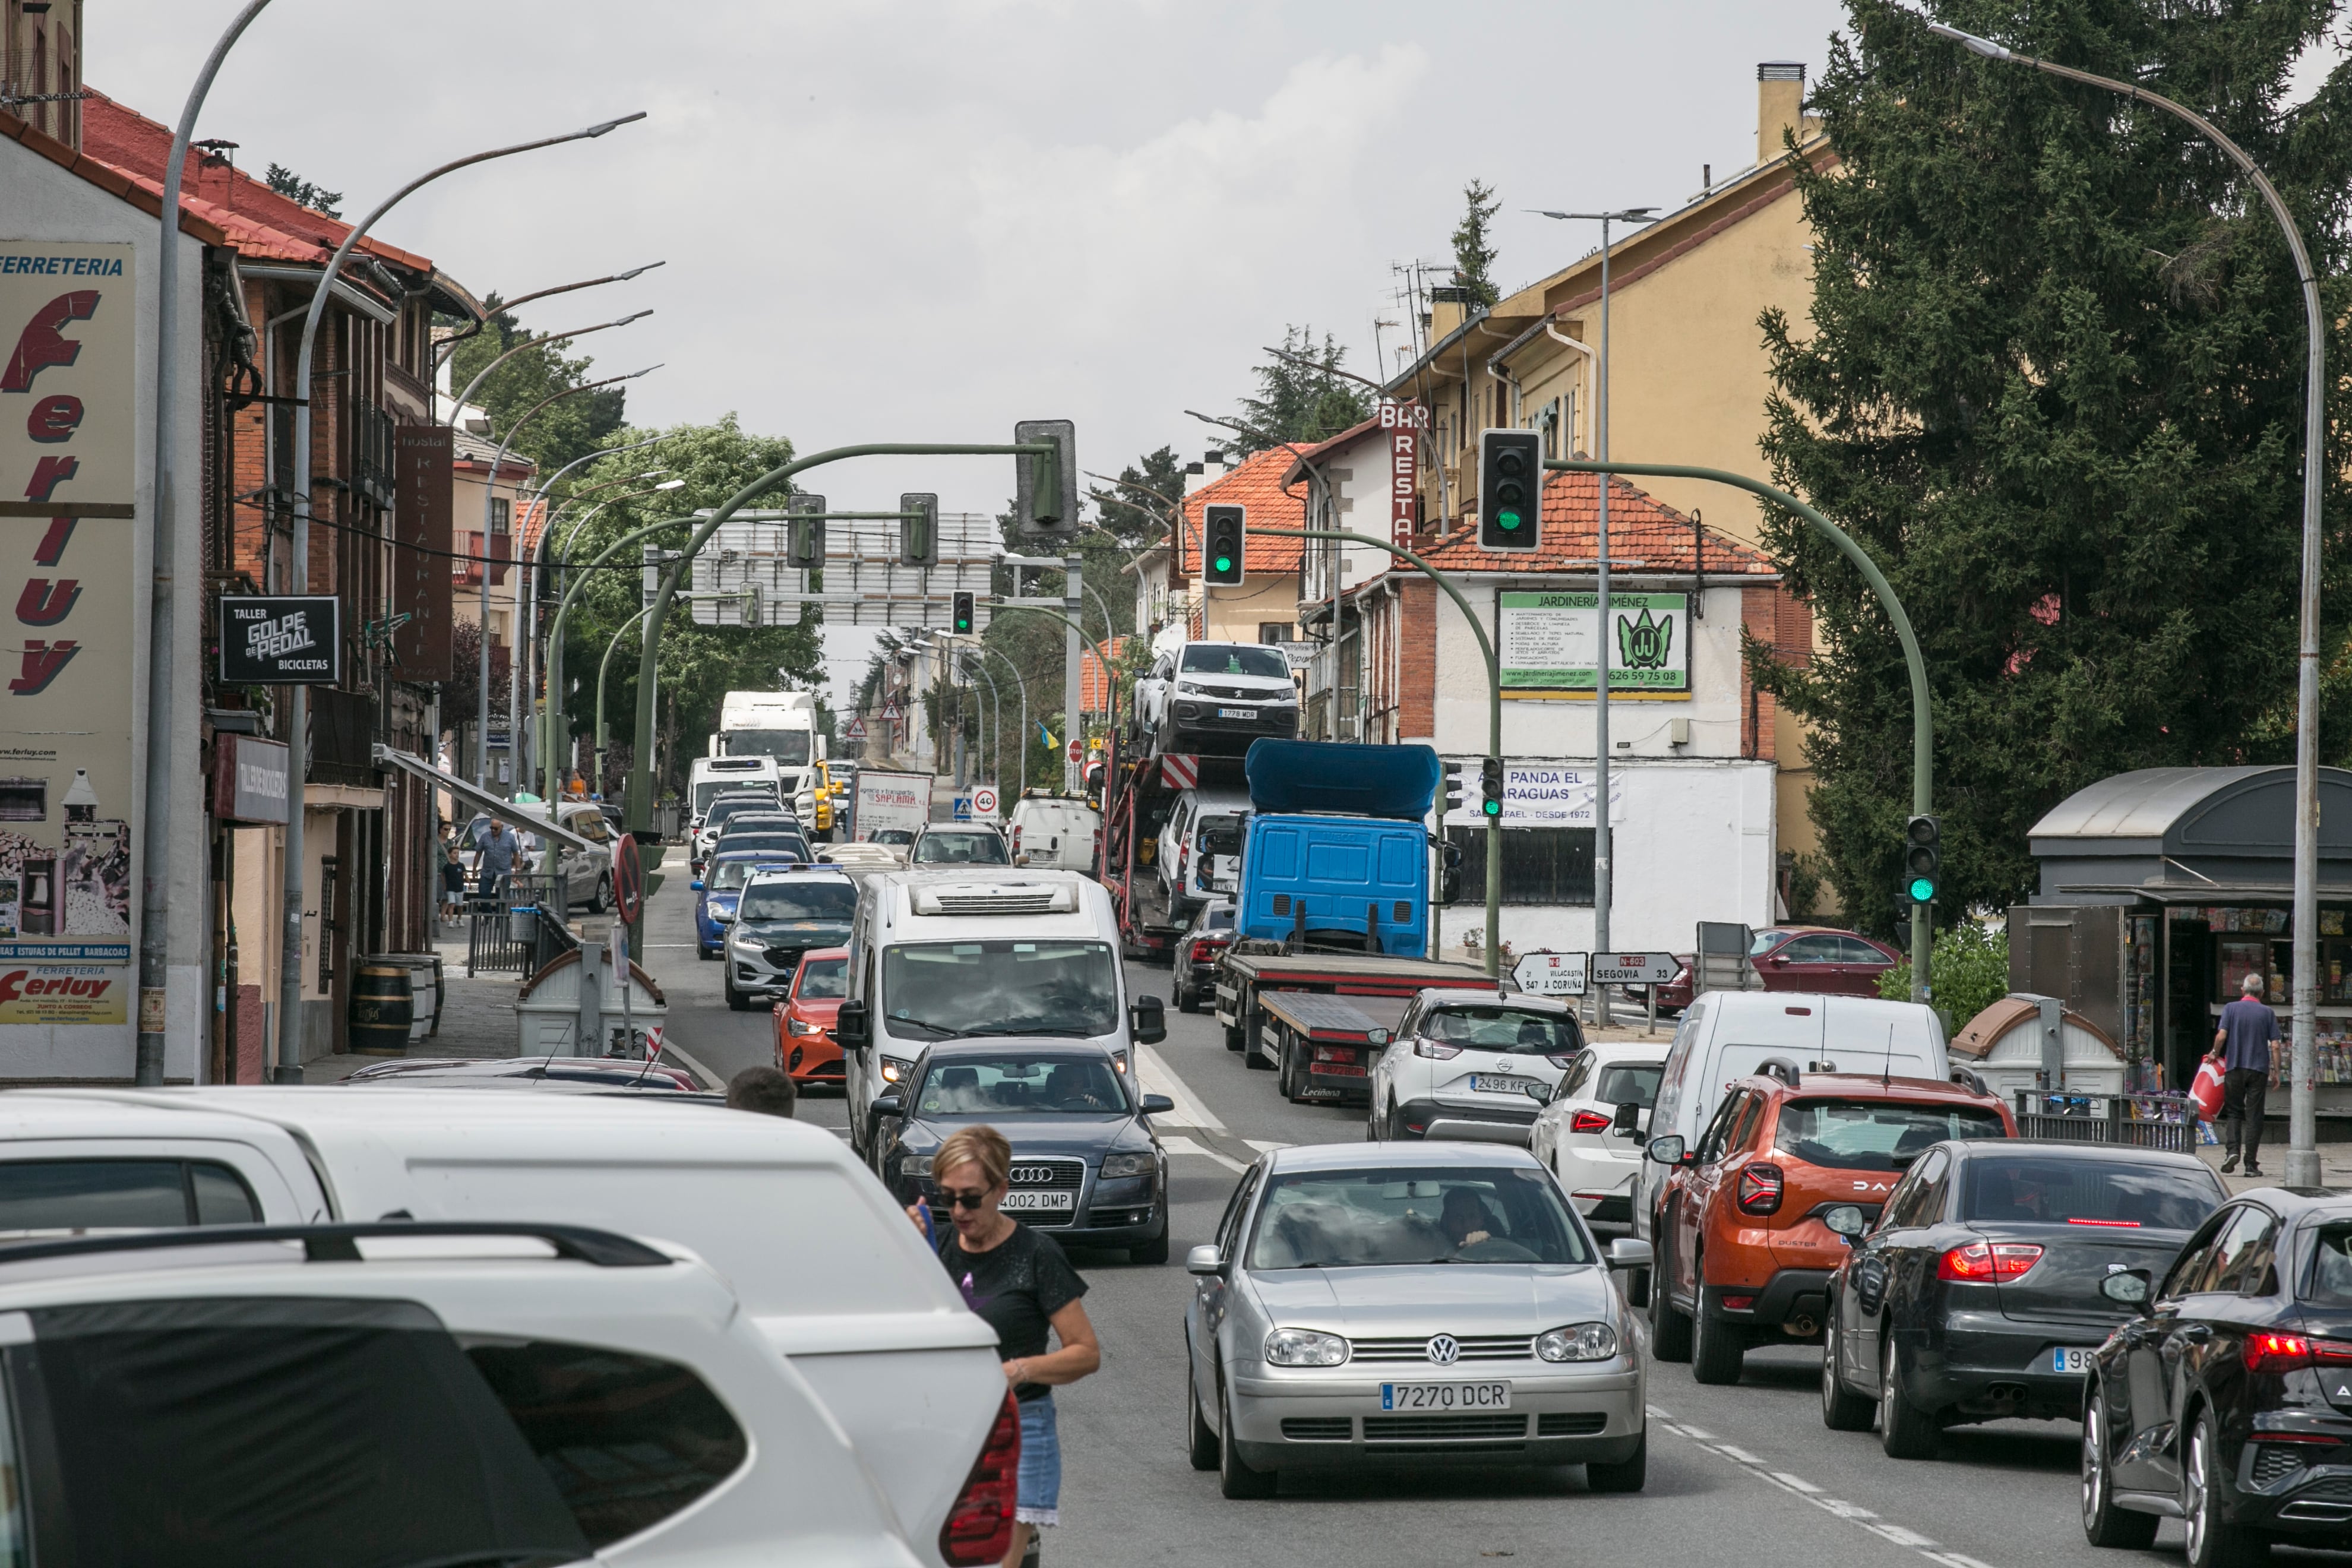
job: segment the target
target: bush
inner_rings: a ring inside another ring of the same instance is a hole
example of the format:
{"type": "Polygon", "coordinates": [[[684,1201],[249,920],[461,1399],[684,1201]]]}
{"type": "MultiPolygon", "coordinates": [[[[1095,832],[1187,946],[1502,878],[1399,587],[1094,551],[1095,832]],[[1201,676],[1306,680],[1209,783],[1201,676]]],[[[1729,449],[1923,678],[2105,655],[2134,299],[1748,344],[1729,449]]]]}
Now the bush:
{"type": "MultiPolygon", "coordinates": [[[[2009,957],[2007,931],[1990,931],[1973,920],[1937,934],[1933,946],[1930,969],[1931,1004],[1945,1013],[1957,1031],[1981,1011],[2009,991],[2009,957]]],[[[1880,976],[1879,994],[1885,999],[1908,1000],[1911,992],[1912,970],[1906,960],[1880,976]]]]}

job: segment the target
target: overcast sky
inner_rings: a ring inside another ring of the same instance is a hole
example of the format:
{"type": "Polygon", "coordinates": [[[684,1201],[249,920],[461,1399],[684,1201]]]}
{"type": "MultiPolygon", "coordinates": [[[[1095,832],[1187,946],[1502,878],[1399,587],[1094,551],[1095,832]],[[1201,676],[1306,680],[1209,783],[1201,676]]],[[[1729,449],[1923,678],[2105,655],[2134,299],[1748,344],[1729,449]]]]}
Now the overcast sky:
{"type": "MultiPolygon", "coordinates": [[[[803,451],[863,440],[1005,440],[1018,417],[1076,419],[1082,466],[1105,472],[1165,442],[1195,458],[1217,435],[1181,411],[1229,412],[1286,322],[1333,331],[1360,373],[1372,365],[1376,319],[1402,322],[1393,264],[1446,258],[1467,179],[1500,191],[1498,280],[1512,288],[1589,249],[1593,227],[1528,216],[1528,206],[1675,205],[1699,187],[1703,163],[1724,174],[1754,161],[1757,63],[1799,59],[1817,76],[1843,10],[1834,0],[1667,0],[1635,5],[1575,0],[404,0],[399,6],[275,0],[228,58],[197,133],[237,141],[243,168],[285,163],[363,212],[405,178],[449,157],[644,109],[651,118],[605,137],[461,173],[410,199],[378,232],[433,259],[478,293],[515,294],[662,258],[669,265],[634,282],[527,309],[527,325],[551,331],[653,306],[654,318],[583,343],[609,373],[664,363],[628,392],[632,420],[662,425],[737,412],[749,428],[790,437],[803,451]]],[[[167,124],[236,0],[90,0],[85,53],[89,83],[167,124]]],[[[1009,462],[866,460],[813,483],[836,503],[877,507],[906,489],[937,489],[947,510],[997,510],[1011,490],[1009,462]]]]}

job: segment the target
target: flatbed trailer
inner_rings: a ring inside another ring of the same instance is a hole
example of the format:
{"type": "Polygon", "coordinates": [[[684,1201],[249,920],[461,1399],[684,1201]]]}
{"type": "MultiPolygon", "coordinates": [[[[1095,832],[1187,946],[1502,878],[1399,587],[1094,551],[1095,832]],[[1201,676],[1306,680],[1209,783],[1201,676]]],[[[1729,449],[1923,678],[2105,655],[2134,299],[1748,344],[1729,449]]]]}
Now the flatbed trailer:
{"type": "Polygon", "coordinates": [[[1368,1103],[1369,1073],[1411,999],[1423,988],[1494,989],[1498,982],[1474,966],[1398,956],[1337,953],[1244,952],[1238,943],[1218,963],[1214,1013],[1225,1028],[1226,1047],[1242,1054],[1247,1068],[1282,1071],[1281,1086],[1289,1098],[1368,1103]],[[1346,1038],[1352,1015],[1354,1038],[1346,1038]]]}
{"type": "Polygon", "coordinates": [[[1105,752],[1097,878],[1110,893],[1118,920],[1125,956],[1150,961],[1168,960],[1189,921],[1183,913],[1171,910],[1154,862],[1160,832],[1178,794],[1190,787],[1238,788],[1243,784],[1243,758],[1150,752],[1149,740],[1114,734],[1105,752]]]}

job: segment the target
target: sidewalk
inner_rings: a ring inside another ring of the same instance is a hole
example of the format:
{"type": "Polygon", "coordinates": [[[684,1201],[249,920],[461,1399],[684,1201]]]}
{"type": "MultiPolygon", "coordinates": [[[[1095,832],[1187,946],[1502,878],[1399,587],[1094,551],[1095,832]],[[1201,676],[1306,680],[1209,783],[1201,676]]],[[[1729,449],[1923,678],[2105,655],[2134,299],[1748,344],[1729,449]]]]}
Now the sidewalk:
{"type": "MultiPolygon", "coordinates": [[[[2286,1149],[2284,1136],[2274,1142],[2266,1136],[2261,1152],[2265,1173],[2252,1178],[2240,1173],[2221,1174],[2224,1184],[2232,1194],[2258,1188],[2282,1184],[2286,1149]]],[[[2322,1142],[2317,1146],[2322,1166],[2321,1185],[2336,1190],[2352,1190],[2352,1142],[2322,1142]]],[[[2218,1173],[2227,1152],[2223,1145],[2200,1146],[2199,1155],[2218,1173]]]]}
{"type": "Polygon", "coordinates": [[[371,1064],[395,1059],[493,1059],[518,1055],[519,1027],[514,1009],[520,981],[517,976],[498,973],[467,977],[467,930],[463,921],[441,928],[435,946],[443,960],[444,1008],[436,1033],[413,1044],[404,1058],[342,1053],[316,1058],[304,1066],[306,1083],[333,1083],[371,1064]]]}

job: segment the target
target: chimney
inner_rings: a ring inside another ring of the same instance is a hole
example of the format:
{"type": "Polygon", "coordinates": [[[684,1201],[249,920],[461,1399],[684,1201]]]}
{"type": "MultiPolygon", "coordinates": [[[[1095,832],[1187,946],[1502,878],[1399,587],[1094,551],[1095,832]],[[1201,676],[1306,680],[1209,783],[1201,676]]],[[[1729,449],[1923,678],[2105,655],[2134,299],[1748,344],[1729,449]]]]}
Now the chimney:
{"type": "Polygon", "coordinates": [[[1202,462],[1187,465],[1184,494],[1188,497],[1206,486],[1224,477],[1228,470],[1225,452],[1213,449],[1204,453],[1202,462]]]}
{"type": "Polygon", "coordinates": [[[1758,162],[1759,167],[1774,163],[1784,155],[1783,132],[1794,132],[1801,144],[1807,133],[1802,109],[1806,66],[1801,62],[1762,62],[1758,67],[1759,93],[1758,162]]]}

